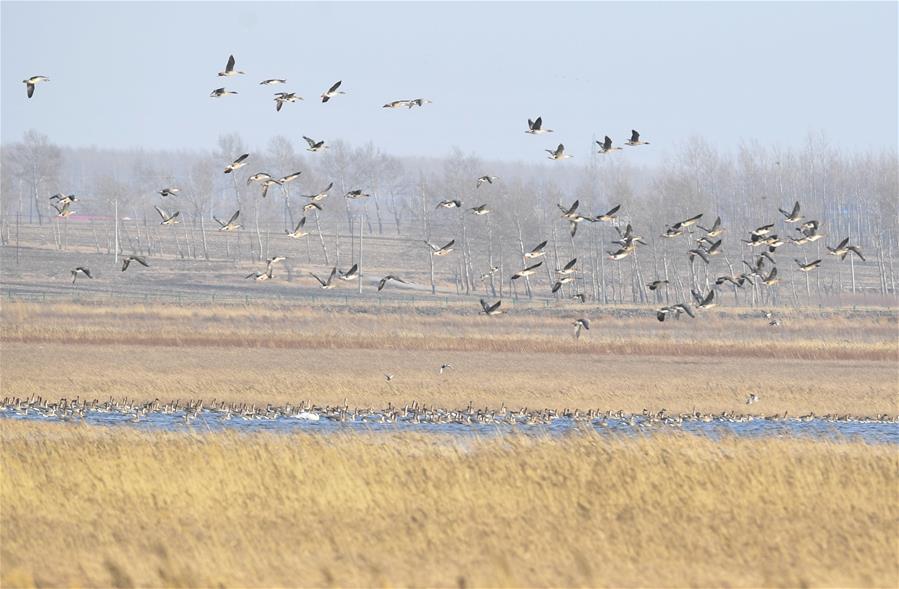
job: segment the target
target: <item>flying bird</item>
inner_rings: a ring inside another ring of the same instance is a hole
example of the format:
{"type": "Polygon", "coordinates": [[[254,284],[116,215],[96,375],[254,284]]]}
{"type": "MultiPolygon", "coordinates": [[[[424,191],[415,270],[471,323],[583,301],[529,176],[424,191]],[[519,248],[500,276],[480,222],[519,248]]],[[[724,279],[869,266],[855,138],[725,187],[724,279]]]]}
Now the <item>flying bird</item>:
{"type": "Polygon", "coordinates": [[[176,187],[166,187],[157,192],[163,197],[176,196],[180,189],[176,187]]]}
{"type": "Polygon", "coordinates": [[[371,196],[369,193],[365,193],[362,189],[355,189],[349,191],[345,194],[345,198],[355,200],[367,198],[371,196]]]}
{"type": "Polygon", "coordinates": [[[443,200],[439,202],[435,208],[435,210],[441,208],[461,208],[462,204],[461,200],[443,200]]]}
{"type": "Polygon", "coordinates": [[[391,280],[405,284],[409,284],[407,282],[398,277],[394,275],[387,275],[380,279],[377,290],[379,292],[386,286],[387,282],[391,280]]]}
{"type": "Polygon", "coordinates": [[[284,84],[288,81],[285,79],[267,79],[260,82],[259,85],[273,85],[284,84]]]}
{"type": "Polygon", "coordinates": [[[85,267],[77,267],[71,271],[72,279],[72,284],[74,285],[79,274],[84,274],[87,278],[91,279],[93,278],[91,274],[89,269],[85,267]]]}
{"type": "Polygon", "coordinates": [[[220,225],[219,231],[232,231],[236,230],[241,227],[239,224],[235,223],[240,214],[240,210],[237,210],[230,218],[226,223],[214,216],[213,215],[213,219],[220,225]]]}
{"type": "Polygon", "coordinates": [[[822,260],[820,259],[807,263],[804,263],[798,259],[794,259],[798,266],[800,271],[805,272],[809,272],[818,268],[821,264],[822,260]]]}
{"type": "Polygon", "coordinates": [[[224,173],[228,174],[246,165],[245,161],[250,155],[246,153],[240,156],[236,159],[224,169],[224,173]]]}
{"type": "Polygon", "coordinates": [[[339,271],[338,279],[345,281],[349,281],[357,279],[360,275],[358,271],[358,264],[354,264],[349,270],[345,272],[339,271]]]}
{"type": "Polygon", "coordinates": [[[218,76],[223,77],[228,77],[236,75],[242,75],[246,72],[235,70],[235,59],[233,55],[229,55],[229,59],[228,60],[224,71],[218,73],[218,76]]]}
{"type": "Polygon", "coordinates": [[[597,215],[595,218],[597,221],[610,222],[617,218],[617,212],[620,210],[621,206],[620,204],[614,207],[604,214],[597,215]]]}
{"type": "Polygon", "coordinates": [[[303,229],[307,220],[305,216],[300,219],[293,231],[286,231],[287,236],[294,239],[298,239],[309,234],[303,229]]]}
{"type": "Polygon", "coordinates": [[[325,140],[317,141],[307,136],[303,136],[303,139],[307,142],[309,146],[306,151],[315,152],[329,148],[325,144],[325,140]]]}
{"type": "Polygon", "coordinates": [[[141,265],[145,267],[150,267],[143,257],[133,255],[129,255],[123,259],[122,269],[121,270],[122,272],[126,271],[129,266],[132,262],[136,262],[141,265]]]}
{"type": "Polygon", "coordinates": [[[662,280],[655,280],[647,284],[650,291],[656,291],[659,287],[670,284],[666,278],[662,280]]]}
{"type": "Polygon", "coordinates": [[[484,299],[480,299],[480,304],[482,308],[481,314],[484,314],[488,316],[494,316],[499,315],[505,312],[499,309],[503,301],[499,300],[492,304],[488,304],[488,302],[484,299]]]}
{"type": "Polygon", "coordinates": [[[231,95],[236,95],[239,93],[236,91],[232,91],[228,90],[224,87],[221,87],[214,90],[210,93],[210,97],[215,98],[231,95]]]}
{"type": "Polygon", "coordinates": [[[487,204],[483,204],[469,209],[476,215],[485,215],[491,212],[491,209],[489,209],[487,204]]]}
{"type": "Polygon", "coordinates": [[[585,318],[579,318],[573,322],[574,330],[574,335],[576,339],[579,339],[582,330],[589,330],[590,328],[589,320],[585,318]]]}
{"type": "Polygon", "coordinates": [[[161,225],[172,225],[181,222],[177,219],[180,213],[181,212],[177,211],[170,215],[168,214],[157,206],[153,206],[162,219],[161,225]]]}
{"type": "Polygon", "coordinates": [[[322,103],[327,103],[330,99],[342,94],[346,93],[337,89],[342,85],[342,81],[337,81],[326,91],[321,95],[321,99],[322,103]]]}
{"type": "Polygon", "coordinates": [[[789,212],[783,209],[778,209],[785,217],[785,222],[790,223],[796,223],[802,219],[800,212],[800,205],[798,201],[796,201],[793,208],[791,212],[789,212]]]}
{"type": "Polygon", "coordinates": [[[528,119],[528,130],[524,132],[531,134],[540,134],[551,133],[554,131],[551,129],[544,129],[543,126],[542,117],[538,116],[535,120],[528,119]]]}
{"type": "Polygon", "coordinates": [[[547,244],[546,239],[530,251],[524,254],[524,258],[529,259],[540,257],[545,255],[545,248],[547,244]]]}
{"type": "Polygon", "coordinates": [[[319,192],[315,194],[311,195],[302,195],[306,198],[310,198],[314,203],[320,201],[327,197],[328,193],[334,185],[332,181],[326,188],[319,192]]]}
{"type": "Polygon", "coordinates": [[[439,248],[427,241],[423,241],[431,248],[433,256],[445,256],[449,254],[453,250],[454,240],[452,240],[444,246],[439,248]]]}
{"type": "Polygon", "coordinates": [[[285,103],[293,103],[304,99],[293,92],[280,92],[274,94],[274,99],[276,106],[276,112],[279,112],[285,103]]]}
{"type": "Polygon", "coordinates": [[[544,150],[550,154],[547,159],[558,160],[562,160],[574,157],[565,153],[564,145],[560,143],[555,150],[544,150]]]}
{"type": "Polygon", "coordinates": [[[494,184],[492,183],[499,178],[495,176],[485,175],[478,178],[476,188],[480,188],[483,183],[494,184]]]}
{"type": "Polygon", "coordinates": [[[337,272],[336,265],[332,270],[327,280],[322,279],[313,273],[308,273],[317,280],[320,284],[322,289],[332,289],[337,285],[333,283],[333,279],[337,272]]]}
{"type": "Polygon", "coordinates": [[[640,140],[640,133],[636,130],[632,130],[630,140],[624,143],[630,146],[649,145],[649,142],[643,141],[640,140]]]}
{"type": "Polygon", "coordinates": [[[621,151],[624,149],[621,147],[613,147],[612,140],[609,136],[605,136],[603,142],[597,141],[596,140],[596,144],[599,145],[600,151],[597,153],[604,154],[616,151],[621,151]]]}
{"type": "Polygon", "coordinates": [[[527,267],[511,276],[511,280],[516,280],[520,278],[525,277],[532,275],[536,272],[536,269],[540,267],[544,263],[541,261],[533,265],[527,267]]]}
{"type": "Polygon", "coordinates": [[[22,81],[26,85],[27,95],[28,99],[32,97],[34,93],[35,87],[38,83],[51,81],[48,77],[40,75],[36,75],[38,76],[33,76],[22,81]]]}

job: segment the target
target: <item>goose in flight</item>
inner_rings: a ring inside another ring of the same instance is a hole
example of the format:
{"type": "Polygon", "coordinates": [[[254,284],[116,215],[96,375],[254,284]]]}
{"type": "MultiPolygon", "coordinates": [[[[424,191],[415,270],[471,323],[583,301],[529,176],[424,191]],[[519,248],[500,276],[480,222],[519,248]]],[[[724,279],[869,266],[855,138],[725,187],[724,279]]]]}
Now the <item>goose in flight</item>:
{"type": "Polygon", "coordinates": [[[565,265],[562,269],[557,269],[556,273],[561,276],[566,276],[572,274],[576,272],[575,266],[577,262],[577,258],[573,258],[567,263],[565,265]]]}
{"type": "Polygon", "coordinates": [[[756,236],[760,237],[768,234],[774,229],[774,223],[770,224],[764,225],[755,229],[750,232],[752,236],[756,236]]]}
{"type": "Polygon", "coordinates": [[[210,93],[210,97],[217,98],[226,96],[231,95],[236,95],[239,93],[236,91],[232,91],[228,90],[224,87],[221,87],[214,90],[210,93]]]}
{"type": "Polygon", "coordinates": [[[614,252],[608,251],[607,250],[608,258],[615,261],[623,259],[630,255],[634,250],[634,248],[623,247],[618,250],[614,252]]]}
{"type": "Polygon", "coordinates": [[[337,81],[326,91],[321,95],[321,99],[322,103],[326,103],[332,98],[336,97],[338,95],[344,94],[346,93],[337,89],[342,85],[342,81],[337,81]]]}
{"type": "Polygon", "coordinates": [[[715,290],[711,289],[707,295],[704,298],[701,293],[695,290],[691,290],[691,293],[694,298],[696,305],[699,309],[708,309],[714,307],[717,303],[714,302],[715,294],[715,290]]]}
{"type": "Polygon", "coordinates": [[[597,141],[596,140],[596,144],[599,145],[600,151],[597,153],[604,154],[616,151],[621,151],[624,149],[621,147],[613,147],[612,140],[609,136],[605,136],[603,142],[597,141]]]}
{"type": "Polygon", "coordinates": [[[491,209],[489,209],[487,204],[483,204],[469,209],[476,215],[485,215],[491,212],[491,209]]]}
{"type": "Polygon", "coordinates": [[[439,370],[439,374],[443,374],[444,372],[449,370],[454,369],[453,365],[448,363],[444,363],[440,366],[439,370]]]}
{"type": "Polygon", "coordinates": [[[133,255],[129,255],[123,259],[123,262],[121,270],[123,273],[127,270],[131,262],[136,262],[141,265],[145,267],[150,267],[143,257],[133,255]]]}
{"type": "Polygon", "coordinates": [[[288,81],[285,79],[267,79],[260,82],[259,85],[275,85],[284,84],[288,81]]]}
{"type": "Polygon", "coordinates": [[[249,156],[248,152],[240,156],[236,159],[224,169],[224,173],[228,174],[246,165],[245,161],[249,156]]]}
{"type": "Polygon", "coordinates": [[[279,179],[279,183],[283,185],[283,184],[291,182],[300,176],[303,173],[300,171],[287,175],[279,179]]]}
{"type": "Polygon", "coordinates": [[[37,75],[28,78],[22,81],[26,85],[27,97],[30,98],[32,97],[34,93],[35,87],[38,83],[51,81],[48,77],[41,75],[37,75]]]}
{"type": "Polygon", "coordinates": [[[821,264],[822,260],[820,259],[807,263],[804,263],[798,259],[794,259],[798,266],[800,271],[805,272],[809,272],[818,268],[821,264]]]}
{"type": "Polygon", "coordinates": [[[727,282],[731,282],[734,286],[742,288],[747,281],[751,284],[754,284],[747,274],[741,274],[736,277],[729,275],[725,275],[717,277],[715,281],[715,286],[720,286],[727,282]]]}
{"type": "MultiPolygon", "coordinates": [[[[747,398],[746,403],[748,405],[750,405],[756,402],[758,402],[759,398],[756,394],[752,393],[750,393],[747,398]]],[[[774,322],[770,323],[770,324],[774,325],[778,324],[775,319],[774,322]]]]}
{"type": "Polygon", "coordinates": [[[827,246],[830,255],[838,256],[843,261],[850,252],[856,254],[863,262],[865,259],[858,247],[853,245],[848,245],[849,238],[845,238],[834,248],[827,246]]]}
{"type": "Polygon", "coordinates": [[[534,274],[536,271],[544,262],[540,261],[533,265],[527,267],[511,276],[511,280],[516,280],[520,278],[529,276],[534,274]]]}
{"type": "Polygon", "coordinates": [[[319,211],[323,210],[319,204],[315,202],[308,202],[303,207],[304,214],[314,210],[319,211]]]}
{"type": "Polygon", "coordinates": [[[547,244],[546,239],[530,251],[525,253],[524,256],[525,259],[531,259],[543,256],[545,255],[545,248],[547,244]]]}
{"type": "Polygon", "coordinates": [[[614,207],[604,214],[597,215],[595,218],[598,221],[606,222],[610,222],[614,221],[617,217],[617,213],[621,207],[621,204],[619,204],[614,207]]]}
{"type": "Polygon", "coordinates": [[[391,373],[383,373],[383,375],[385,379],[388,383],[392,381],[395,377],[395,375],[391,373]]]}
{"type": "Polygon", "coordinates": [[[657,309],[656,314],[658,321],[663,322],[667,317],[669,315],[673,314],[674,318],[679,319],[680,313],[685,313],[692,318],[695,316],[689,306],[680,302],[679,304],[668,306],[657,309]]]}
{"type": "Polygon", "coordinates": [[[703,214],[701,213],[699,214],[675,224],[674,227],[680,228],[684,228],[689,227],[695,224],[702,218],[703,214]]]}
{"type": "Polygon", "coordinates": [[[655,280],[647,284],[650,291],[655,291],[660,287],[664,285],[668,285],[670,283],[666,278],[661,280],[655,280]]]}
{"type": "Polygon", "coordinates": [[[165,187],[157,193],[163,197],[176,196],[180,191],[180,189],[176,187],[165,187]]]}
{"type": "Polygon", "coordinates": [[[441,208],[461,208],[462,204],[461,200],[443,200],[439,202],[435,208],[435,210],[441,208]]]}
{"type": "Polygon", "coordinates": [[[219,231],[232,231],[236,230],[242,226],[236,223],[236,222],[241,210],[237,210],[230,218],[226,223],[214,216],[213,215],[213,219],[220,225],[219,231]]]}
{"type": "Polygon", "coordinates": [[[57,217],[65,218],[74,214],[76,212],[70,208],[72,202],[66,202],[61,206],[51,203],[51,205],[57,212],[57,217]]]}
{"type": "Polygon", "coordinates": [[[666,226],[666,230],[664,234],[661,235],[661,237],[666,238],[674,238],[683,235],[684,231],[683,229],[677,226],[666,226]]]}
{"type": "Polygon", "coordinates": [[[480,299],[480,304],[482,308],[481,314],[484,314],[488,316],[494,316],[499,315],[505,312],[499,309],[501,305],[501,299],[492,304],[488,304],[488,302],[484,299],[480,299]]]}
{"type": "Polygon", "coordinates": [[[276,104],[276,112],[279,112],[285,103],[293,103],[304,99],[300,96],[299,96],[294,92],[280,92],[274,94],[274,100],[276,104]]]}
{"type": "Polygon", "coordinates": [[[394,275],[387,275],[380,279],[377,290],[379,292],[385,287],[388,281],[392,280],[400,283],[409,284],[399,277],[394,275]]]}
{"type": "Polygon", "coordinates": [[[425,243],[431,248],[433,256],[445,256],[449,254],[453,250],[454,240],[452,240],[442,247],[439,248],[426,240],[425,243]]]}
{"type": "Polygon", "coordinates": [[[554,294],[565,284],[573,282],[575,279],[575,277],[570,275],[565,275],[560,277],[559,277],[557,281],[552,285],[551,292],[554,294]]]}
{"type": "Polygon", "coordinates": [[[84,274],[87,278],[91,279],[93,278],[91,274],[89,269],[85,267],[77,267],[70,271],[72,278],[72,284],[74,285],[79,274],[84,274]]]}
{"type": "Polygon", "coordinates": [[[311,195],[301,195],[306,198],[310,198],[312,202],[317,202],[322,200],[327,197],[329,192],[333,186],[333,182],[331,182],[326,188],[319,192],[315,194],[311,195]]]}
{"type": "Polygon", "coordinates": [[[576,212],[579,206],[579,200],[575,200],[569,208],[567,209],[557,202],[557,206],[562,212],[562,217],[571,220],[578,214],[576,212]]]}
{"type": "Polygon", "coordinates": [[[317,152],[323,149],[327,149],[329,146],[325,145],[325,140],[317,141],[307,136],[303,136],[303,139],[307,142],[309,146],[306,150],[312,152],[317,152]]]}
{"type": "Polygon", "coordinates": [[[322,289],[332,289],[337,285],[333,283],[333,279],[337,272],[336,265],[332,270],[327,280],[323,280],[315,274],[310,272],[309,274],[314,278],[320,283],[322,289]]]}
{"type": "Polygon", "coordinates": [[[355,200],[367,198],[371,196],[369,193],[365,193],[362,189],[355,189],[349,191],[345,194],[345,198],[355,200]]]}
{"type": "Polygon", "coordinates": [[[306,221],[306,217],[305,216],[300,219],[293,231],[286,231],[287,236],[294,239],[299,239],[309,234],[304,229],[306,221]]]}
{"type": "Polygon", "coordinates": [[[794,223],[799,222],[802,218],[800,211],[800,205],[798,201],[796,201],[793,208],[791,212],[789,212],[783,209],[778,209],[785,217],[785,223],[794,223]]]}
{"type": "Polygon", "coordinates": [[[719,215],[715,221],[711,228],[707,228],[701,225],[697,224],[698,227],[707,233],[707,237],[716,237],[722,234],[725,230],[722,226],[721,219],[719,215]]]}
{"type": "Polygon", "coordinates": [[[535,120],[528,119],[528,129],[525,133],[532,134],[542,134],[555,132],[551,129],[544,129],[543,126],[542,117],[538,116],[535,120]]]}
{"type": "Polygon", "coordinates": [[[571,296],[572,300],[576,300],[581,303],[585,303],[586,299],[586,295],[582,293],[577,293],[571,296]]]}
{"type": "Polygon", "coordinates": [[[58,193],[48,198],[51,200],[57,200],[56,205],[64,205],[76,202],[79,200],[74,194],[70,195],[67,195],[63,193],[58,193]]]}
{"type": "Polygon", "coordinates": [[[177,219],[180,213],[181,212],[177,211],[170,215],[168,214],[157,206],[153,206],[162,219],[161,225],[172,225],[181,222],[177,219]]]}
{"type": "Polygon", "coordinates": [[[547,159],[556,160],[562,160],[574,157],[565,153],[564,145],[560,143],[555,150],[544,150],[550,154],[547,159]]]}
{"type": "Polygon", "coordinates": [[[246,72],[235,70],[235,59],[233,55],[229,55],[229,59],[228,60],[224,71],[218,73],[218,76],[223,77],[228,77],[236,75],[244,75],[246,72]]]}
{"type": "Polygon", "coordinates": [[[382,108],[397,109],[401,108],[412,109],[413,100],[396,100],[383,105],[382,108]]]}
{"type": "Polygon", "coordinates": [[[273,277],[273,270],[271,266],[264,272],[256,271],[252,273],[245,276],[245,279],[253,278],[256,281],[262,281],[271,280],[273,277]]]}
{"type": "Polygon", "coordinates": [[[492,183],[499,178],[495,176],[485,175],[478,178],[476,188],[480,188],[483,183],[494,184],[492,183]]]}
{"type": "Polygon", "coordinates": [[[589,330],[590,328],[589,320],[585,318],[580,318],[571,323],[574,327],[574,335],[575,339],[579,339],[582,330],[589,330]]]}
{"type": "Polygon", "coordinates": [[[777,267],[772,267],[771,271],[767,277],[761,277],[763,283],[767,286],[772,286],[778,283],[779,279],[777,276],[777,267]]]}
{"type": "Polygon", "coordinates": [[[345,281],[349,281],[357,279],[360,275],[358,271],[358,264],[355,264],[346,272],[339,271],[338,279],[345,281]]]}
{"type": "Polygon", "coordinates": [[[632,130],[631,137],[629,141],[625,142],[625,144],[631,146],[648,145],[651,143],[644,141],[640,140],[640,133],[636,130],[632,130]]]}
{"type": "Polygon", "coordinates": [[[253,182],[259,182],[264,180],[268,180],[273,179],[271,175],[265,172],[260,172],[251,176],[247,179],[246,184],[249,185],[253,182]]]}

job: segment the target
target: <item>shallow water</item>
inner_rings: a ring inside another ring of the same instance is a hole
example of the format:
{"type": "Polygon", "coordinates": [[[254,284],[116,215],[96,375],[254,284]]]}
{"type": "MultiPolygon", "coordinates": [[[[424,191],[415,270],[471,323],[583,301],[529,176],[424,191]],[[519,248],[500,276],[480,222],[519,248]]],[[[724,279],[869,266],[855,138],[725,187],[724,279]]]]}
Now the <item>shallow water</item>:
{"type": "Polygon", "coordinates": [[[599,433],[634,435],[644,435],[659,432],[683,431],[715,438],[722,436],[736,436],[740,437],[793,436],[821,439],[856,439],[870,443],[899,444],[899,423],[873,420],[777,419],[752,418],[739,421],[718,418],[707,421],[696,419],[680,423],[650,422],[640,415],[617,418],[576,419],[558,416],[547,423],[532,424],[509,420],[480,423],[421,421],[400,418],[395,422],[382,422],[379,413],[341,421],[322,415],[317,420],[283,416],[269,418],[232,416],[228,420],[223,412],[204,410],[188,420],[184,411],[169,413],[150,413],[135,421],[134,414],[90,411],[83,417],[68,417],[48,416],[32,411],[25,414],[11,410],[0,409],[0,419],[37,422],[69,422],[100,426],[133,428],[142,431],[228,431],[317,432],[325,434],[339,432],[411,432],[462,435],[489,435],[514,432],[529,435],[560,435],[589,428],[599,433]]]}

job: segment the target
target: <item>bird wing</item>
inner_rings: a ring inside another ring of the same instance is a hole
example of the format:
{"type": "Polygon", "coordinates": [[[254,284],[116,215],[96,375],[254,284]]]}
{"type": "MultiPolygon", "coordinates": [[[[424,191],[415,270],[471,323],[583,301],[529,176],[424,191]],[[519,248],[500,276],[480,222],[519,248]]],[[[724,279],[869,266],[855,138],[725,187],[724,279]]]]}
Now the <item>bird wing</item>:
{"type": "Polygon", "coordinates": [[[321,285],[322,286],[326,286],[326,282],[320,278],[315,274],[310,272],[309,275],[315,278],[321,285]]]}
{"type": "Polygon", "coordinates": [[[577,258],[574,258],[568,262],[563,268],[565,270],[569,270],[573,268],[577,261],[577,258]]]}
{"type": "Polygon", "coordinates": [[[610,216],[614,214],[621,208],[621,204],[618,204],[607,212],[605,216],[610,216]]]}
{"type": "Polygon", "coordinates": [[[316,143],[314,140],[309,137],[305,136],[303,136],[303,139],[307,142],[310,147],[314,147],[316,143]]]}
{"type": "Polygon", "coordinates": [[[545,240],[539,244],[534,248],[531,251],[531,253],[536,253],[542,250],[546,247],[547,243],[547,241],[545,240]]]}
{"type": "Polygon", "coordinates": [[[131,256],[130,259],[131,259],[146,267],[149,267],[149,265],[145,260],[144,258],[137,256],[131,256]]]}
{"type": "Polygon", "coordinates": [[[157,206],[154,205],[155,210],[156,210],[164,222],[167,220],[167,216],[165,212],[157,206]]]}
{"type": "Polygon", "coordinates": [[[638,131],[636,130],[632,130],[631,141],[632,142],[638,142],[639,140],[640,135],[638,131]]]}
{"type": "Polygon", "coordinates": [[[233,163],[236,164],[243,162],[244,160],[248,158],[249,154],[245,153],[240,156],[236,159],[235,159],[233,163]]]}
{"type": "Polygon", "coordinates": [[[33,83],[27,82],[29,83],[26,83],[27,90],[27,94],[28,98],[32,97],[34,92],[35,86],[33,83]]]}
{"type": "Polygon", "coordinates": [[[328,93],[332,93],[336,91],[341,85],[343,81],[338,81],[335,83],[329,88],[328,93]]]}
{"type": "Polygon", "coordinates": [[[235,59],[233,55],[230,55],[225,69],[226,72],[232,72],[235,66],[235,59]]]}
{"type": "Polygon", "coordinates": [[[533,127],[536,131],[537,130],[541,129],[542,125],[542,116],[538,116],[536,120],[533,123],[533,127]]]}
{"type": "Polygon", "coordinates": [[[441,250],[445,250],[448,248],[452,247],[454,244],[454,240],[451,240],[451,241],[442,247],[441,250]]]}
{"type": "Polygon", "coordinates": [[[237,210],[232,216],[226,225],[230,225],[231,224],[239,217],[240,211],[241,210],[237,210]]]}

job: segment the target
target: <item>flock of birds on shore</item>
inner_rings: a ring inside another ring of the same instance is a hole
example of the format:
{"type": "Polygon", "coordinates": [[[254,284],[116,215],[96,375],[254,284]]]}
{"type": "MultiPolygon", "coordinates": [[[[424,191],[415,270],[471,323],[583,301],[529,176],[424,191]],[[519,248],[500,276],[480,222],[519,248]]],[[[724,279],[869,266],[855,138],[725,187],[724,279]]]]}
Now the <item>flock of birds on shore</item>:
{"type": "MultiPolygon", "coordinates": [[[[695,317],[695,310],[706,310],[716,306],[716,289],[730,283],[736,289],[757,281],[769,287],[779,283],[778,270],[772,254],[787,241],[799,246],[816,241],[824,236],[817,220],[804,220],[798,200],[790,211],[779,209],[786,224],[798,224],[796,236],[783,237],[774,232],[776,223],[764,224],[753,230],[743,242],[752,248],[762,247],[764,251],[751,262],[743,261],[745,272],[717,276],[711,289],[704,293],[692,288],[693,301],[681,301],[655,309],[656,318],[660,321],[685,315],[695,317]]],[[[625,259],[646,243],[629,222],[622,230],[620,203],[600,214],[583,214],[576,199],[571,205],[557,205],[573,239],[582,223],[609,223],[619,235],[607,257],[615,262],[625,259]]],[[[667,226],[661,237],[669,240],[683,236],[691,241],[686,253],[692,266],[697,258],[708,265],[712,258],[722,253],[722,234],[726,231],[719,216],[709,228],[699,224],[704,214],[700,213],[667,226]],[[693,226],[705,233],[696,239],[693,226]]],[[[548,241],[544,240],[523,254],[523,267],[511,274],[511,283],[535,275],[544,263],[548,241]]],[[[334,266],[326,278],[311,272],[307,273],[323,289],[333,289],[341,282],[355,281],[362,275],[357,264],[345,271],[334,266]]],[[[266,172],[255,173],[247,179],[247,185],[255,183],[262,187],[261,197],[265,198],[271,186],[284,186],[302,175],[299,171],[277,179],[266,172]]],[[[567,284],[575,283],[577,258],[573,258],[556,271],[550,293],[554,295],[567,284]]],[[[325,200],[334,182],[315,194],[305,195],[304,213],[314,212],[317,222],[325,200]]],[[[76,196],[60,193],[49,198],[59,217],[67,217],[74,213],[70,206],[78,200],[76,196]]],[[[833,247],[827,247],[830,254],[843,260],[850,254],[865,260],[861,250],[846,238],[833,247]]],[[[265,281],[273,279],[276,264],[285,260],[284,255],[266,259],[265,268],[246,275],[246,279],[265,281]]],[[[395,100],[384,104],[383,108],[410,109],[432,103],[427,98],[395,100]]],[[[455,238],[442,245],[424,241],[433,257],[445,257],[455,250],[455,238]]],[[[238,209],[225,221],[213,216],[219,231],[235,231],[241,228],[238,209]]],[[[491,317],[503,314],[502,300],[490,301],[480,299],[480,313],[491,317]]],[[[553,129],[544,127],[542,116],[527,120],[526,134],[539,135],[554,133],[553,129]]],[[[169,212],[158,206],[153,206],[160,217],[160,225],[171,226],[180,222],[180,211],[169,212]]],[[[303,100],[296,92],[277,92],[274,97],[277,112],[287,103],[303,100]]],[[[340,80],[320,94],[321,103],[325,103],[345,94],[340,80]]],[[[287,238],[300,239],[310,234],[306,229],[307,217],[303,216],[292,230],[285,231],[287,238]]],[[[602,141],[596,141],[600,155],[624,150],[606,135],[602,141]]],[[[223,172],[228,175],[247,165],[250,154],[244,153],[225,166],[223,172]]],[[[246,74],[237,68],[232,54],[218,77],[230,78],[246,74]]],[[[144,257],[126,254],[122,261],[121,272],[127,271],[133,262],[144,267],[151,266],[144,257]]],[[[308,152],[319,152],[329,147],[324,140],[303,136],[308,152]]],[[[549,159],[557,161],[572,158],[561,142],[555,149],[546,149],[549,159]]],[[[45,76],[34,76],[24,80],[29,98],[33,96],[36,85],[50,80],[45,76]]],[[[575,339],[591,327],[588,319],[581,317],[572,322],[575,339]]],[[[795,259],[799,272],[812,272],[821,265],[822,259],[805,262],[795,259]]],[[[391,282],[410,284],[396,274],[387,274],[378,281],[379,292],[391,282]]],[[[649,145],[635,129],[624,145],[633,148],[649,145]]],[[[445,199],[436,204],[436,209],[464,209],[460,199],[445,199]]],[[[71,270],[73,288],[79,276],[93,279],[89,267],[79,266],[71,270]]],[[[645,285],[653,292],[668,287],[668,278],[655,278],[645,285]]],[[[497,182],[499,177],[487,174],[475,179],[477,189],[497,182]]],[[[359,188],[347,191],[345,198],[355,200],[369,198],[370,194],[359,188]]],[[[176,197],[180,191],[176,186],[167,186],[157,192],[163,198],[176,197]]],[[[217,98],[239,94],[221,86],[211,92],[210,97],[217,98]]],[[[469,208],[473,215],[482,216],[492,212],[486,203],[469,208]]],[[[258,83],[266,87],[286,84],[286,78],[270,78],[258,83]]],[[[500,269],[492,266],[480,279],[485,282],[500,269]]],[[[586,299],[585,294],[576,292],[570,297],[583,303],[586,299]]],[[[768,314],[769,324],[776,327],[780,322],[768,314]]]]}
{"type": "Polygon", "coordinates": [[[55,402],[33,395],[28,398],[5,397],[0,405],[0,412],[26,418],[45,418],[65,420],[81,420],[111,415],[134,423],[167,417],[166,424],[173,425],[179,422],[190,424],[199,418],[220,421],[240,420],[251,421],[299,420],[312,422],[321,421],[362,424],[434,424],[515,426],[526,425],[552,425],[561,421],[590,424],[596,427],[624,426],[638,428],[660,425],[677,427],[691,423],[746,423],[754,421],[795,422],[814,422],[899,423],[899,415],[856,416],[848,414],[817,415],[813,412],[792,417],[787,412],[765,415],[744,414],[733,411],[706,413],[697,411],[670,413],[665,409],[654,411],[644,409],[639,413],[593,409],[585,410],[565,408],[560,410],[550,408],[509,410],[503,403],[499,409],[476,408],[470,401],[466,409],[446,409],[412,402],[397,407],[390,403],[384,408],[350,408],[346,400],[342,405],[315,405],[307,401],[296,405],[289,403],[284,405],[217,402],[175,400],[167,403],[158,400],[139,402],[135,400],[109,398],[105,401],[62,398],[55,402]]]}

